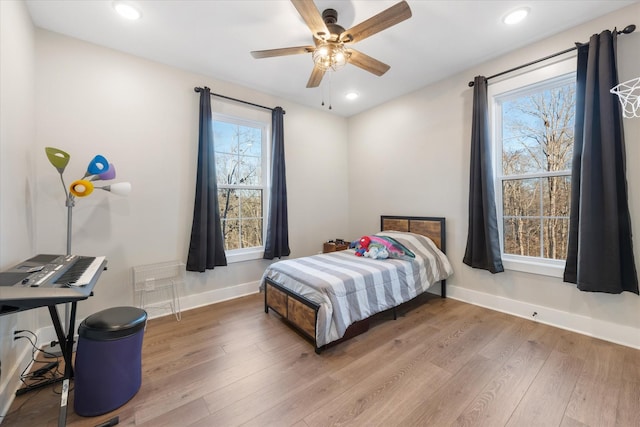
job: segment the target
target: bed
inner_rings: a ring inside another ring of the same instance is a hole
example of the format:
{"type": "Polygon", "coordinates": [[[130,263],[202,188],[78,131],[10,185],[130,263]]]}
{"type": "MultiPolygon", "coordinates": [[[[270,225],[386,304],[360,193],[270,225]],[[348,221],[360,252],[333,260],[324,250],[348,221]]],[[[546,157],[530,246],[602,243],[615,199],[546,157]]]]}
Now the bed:
{"type": "Polygon", "coordinates": [[[446,280],[452,273],[452,267],[446,256],[445,219],[440,217],[391,216],[382,215],[380,231],[372,238],[383,239],[396,243],[405,250],[406,256],[395,256],[384,259],[376,259],[355,256],[356,250],[352,249],[275,262],[267,268],[261,280],[261,287],[264,292],[264,309],[267,314],[270,308],[303,336],[312,342],[317,354],[328,347],[368,330],[370,316],[392,309],[395,319],[395,309],[430,289],[436,283],[440,282],[440,296],[446,298],[446,280]]]}

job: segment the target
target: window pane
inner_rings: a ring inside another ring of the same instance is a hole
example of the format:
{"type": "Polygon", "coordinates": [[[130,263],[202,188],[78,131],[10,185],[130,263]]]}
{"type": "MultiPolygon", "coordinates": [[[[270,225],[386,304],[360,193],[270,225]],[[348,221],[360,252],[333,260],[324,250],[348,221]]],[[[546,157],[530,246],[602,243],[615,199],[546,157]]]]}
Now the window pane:
{"type": "Polygon", "coordinates": [[[218,184],[245,185],[261,185],[262,177],[261,163],[262,147],[262,129],[223,122],[214,121],[214,148],[216,156],[216,169],[218,184]]]}
{"type": "Polygon", "coordinates": [[[221,220],[221,226],[223,231],[225,244],[225,250],[231,250],[240,248],[240,221],[236,219],[230,219],[226,220],[221,220]]]}
{"type": "Polygon", "coordinates": [[[254,186],[262,184],[262,176],[261,159],[257,157],[246,156],[242,156],[238,165],[239,171],[239,184],[244,185],[249,185],[254,186]]]}
{"type": "Polygon", "coordinates": [[[546,171],[559,171],[570,170],[573,146],[573,136],[575,107],[575,83],[564,84],[564,85],[542,89],[538,91],[507,100],[502,103],[503,172],[506,175],[546,171]]]}
{"type": "Polygon", "coordinates": [[[215,153],[216,175],[218,185],[223,185],[236,184],[238,181],[237,156],[227,153],[215,153]]]}
{"type": "Polygon", "coordinates": [[[237,125],[218,121],[214,121],[213,125],[214,133],[214,148],[217,153],[234,153],[238,151],[236,149],[237,145],[237,125]]]}
{"type": "Polygon", "coordinates": [[[236,219],[240,217],[240,198],[238,197],[237,190],[229,189],[221,188],[223,189],[218,188],[218,199],[220,214],[221,219],[236,219]]]}
{"type": "Polygon", "coordinates": [[[503,181],[503,216],[540,216],[540,178],[534,178],[532,179],[512,179],[503,181]]]}
{"type": "Polygon", "coordinates": [[[508,217],[504,216],[504,253],[518,255],[540,257],[540,220],[536,219],[529,219],[518,217],[508,217]]]}
{"type": "Polygon", "coordinates": [[[524,137],[517,137],[503,140],[503,174],[508,176],[540,171],[540,159],[542,156],[541,147],[536,143],[524,137]]]}
{"type": "Polygon", "coordinates": [[[557,259],[566,259],[568,239],[569,219],[567,218],[549,218],[544,220],[544,233],[545,239],[544,252],[543,256],[546,258],[557,259]]]}
{"type": "Polygon", "coordinates": [[[241,202],[241,216],[242,220],[241,225],[242,228],[241,233],[242,247],[253,247],[262,245],[262,226],[263,222],[262,217],[262,190],[239,190],[239,194],[241,202]]]}
{"type": "Polygon", "coordinates": [[[239,154],[248,156],[261,157],[262,155],[262,133],[261,129],[252,127],[240,126],[239,129],[239,154]]]}
{"type": "Polygon", "coordinates": [[[570,201],[571,185],[569,176],[560,176],[558,177],[551,177],[543,178],[543,188],[544,192],[543,203],[543,207],[544,215],[550,217],[569,217],[570,201]]]}
{"type": "Polygon", "coordinates": [[[242,219],[242,247],[246,248],[251,247],[262,246],[262,218],[255,218],[253,219],[242,219]]]}
{"type": "Polygon", "coordinates": [[[262,207],[262,190],[238,190],[237,192],[240,199],[241,212],[240,216],[243,218],[261,218],[263,210],[262,207]]]}

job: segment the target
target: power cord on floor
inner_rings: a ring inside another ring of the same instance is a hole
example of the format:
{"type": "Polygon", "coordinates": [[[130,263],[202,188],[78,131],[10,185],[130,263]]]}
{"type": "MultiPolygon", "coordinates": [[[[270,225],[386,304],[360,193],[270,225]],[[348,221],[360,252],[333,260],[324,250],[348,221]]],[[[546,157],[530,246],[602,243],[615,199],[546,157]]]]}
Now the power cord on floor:
{"type": "Polygon", "coordinates": [[[24,386],[29,387],[36,387],[40,385],[62,377],[63,373],[59,370],[60,364],[60,357],[38,348],[37,343],[37,335],[31,331],[27,330],[15,330],[14,340],[25,339],[32,345],[31,354],[31,362],[25,368],[20,375],[20,379],[24,386]],[[54,361],[47,361],[37,360],[36,355],[39,351],[48,357],[57,359],[54,361]],[[27,372],[28,368],[36,364],[43,364],[43,366],[31,372],[27,372]],[[26,335],[18,335],[21,334],[29,334],[32,336],[26,335]]]}

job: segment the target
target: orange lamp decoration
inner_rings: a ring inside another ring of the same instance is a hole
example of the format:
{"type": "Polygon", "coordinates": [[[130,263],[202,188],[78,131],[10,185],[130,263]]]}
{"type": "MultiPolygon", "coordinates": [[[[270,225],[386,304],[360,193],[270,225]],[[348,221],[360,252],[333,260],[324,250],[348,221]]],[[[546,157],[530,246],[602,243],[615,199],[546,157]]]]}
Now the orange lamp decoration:
{"type": "Polygon", "coordinates": [[[69,190],[74,196],[79,197],[84,197],[90,195],[93,191],[94,187],[92,182],[82,179],[81,180],[77,180],[72,183],[69,190]]]}

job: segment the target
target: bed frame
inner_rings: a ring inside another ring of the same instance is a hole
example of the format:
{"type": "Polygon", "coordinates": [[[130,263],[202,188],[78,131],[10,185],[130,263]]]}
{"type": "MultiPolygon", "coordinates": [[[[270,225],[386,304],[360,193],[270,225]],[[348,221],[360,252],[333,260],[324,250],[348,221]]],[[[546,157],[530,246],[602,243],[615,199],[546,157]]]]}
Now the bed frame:
{"type": "MultiPolygon", "coordinates": [[[[369,327],[369,319],[362,320],[350,325],[342,339],[317,347],[316,336],[317,315],[320,305],[284,287],[277,282],[267,277],[265,281],[264,294],[265,292],[264,306],[265,314],[270,309],[278,314],[287,323],[304,337],[312,342],[315,348],[315,352],[319,354],[322,350],[367,331],[369,327]]],[[[429,237],[441,251],[446,253],[446,241],[445,218],[438,217],[394,216],[384,215],[381,218],[381,231],[394,231],[411,232],[429,237]]],[[[446,280],[441,280],[441,297],[446,299],[446,280]]],[[[394,320],[396,317],[396,309],[394,306],[393,310],[394,320]]]]}

